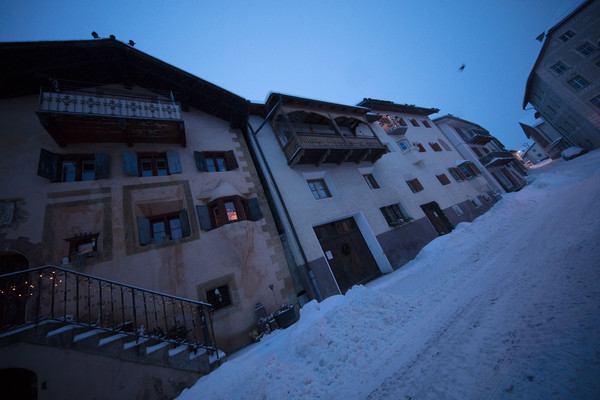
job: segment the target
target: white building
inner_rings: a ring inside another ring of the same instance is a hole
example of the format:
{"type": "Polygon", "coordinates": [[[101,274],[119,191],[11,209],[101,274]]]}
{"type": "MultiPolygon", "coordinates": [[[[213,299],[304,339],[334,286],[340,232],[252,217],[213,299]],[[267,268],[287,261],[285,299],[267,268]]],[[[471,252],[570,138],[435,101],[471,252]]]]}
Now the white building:
{"type": "Polygon", "coordinates": [[[444,139],[441,132],[427,116],[438,110],[396,104],[379,100],[365,99],[356,107],[272,93],[264,105],[254,104],[249,119],[248,143],[256,154],[264,177],[264,184],[281,218],[280,229],[287,239],[295,268],[293,274],[310,296],[323,298],[348,290],[352,285],[367,281],[401,266],[414,257],[422,247],[437,236],[450,232],[457,223],[471,220],[485,212],[495,201],[486,182],[475,165],[467,161],[444,139]]]}

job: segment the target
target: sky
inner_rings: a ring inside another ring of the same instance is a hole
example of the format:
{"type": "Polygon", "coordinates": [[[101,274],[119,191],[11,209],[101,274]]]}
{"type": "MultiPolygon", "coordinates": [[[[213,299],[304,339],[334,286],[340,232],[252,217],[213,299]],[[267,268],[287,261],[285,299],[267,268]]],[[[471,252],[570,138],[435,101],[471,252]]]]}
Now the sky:
{"type": "Polygon", "coordinates": [[[254,1],[139,1],[5,0],[0,3],[0,42],[92,39],[92,30],[104,38],[113,35],[122,42],[134,41],[137,49],[252,101],[264,102],[271,91],[332,102],[353,105],[368,97],[441,110],[434,117],[451,114],[481,125],[502,141],[508,149],[520,150],[527,139],[517,122],[532,113],[522,110],[525,83],[543,44],[534,39],[564,17],[584,0],[486,0],[358,1],[354,0],[254,1]]]}
{"type": "Polygon", "coordinates": [[[401,268],[365,285],[355,286],[344,295],[332,296],[320,303],[312,300],[301,309],[299,321],[284,330],[275,330],[260,341],[230,356],[225,363],[180,395],[177,400],[367,399],[371,400],[518,399],[600,399],[600,271],[598,267],[600,259],[600,209],[596,205],[600,192],[600,149],[569,161],[558,159],[530,170],[530,184],[519,192],[507,194],[489,211],[472,222],[459,224],[454,231],[431,242],[410,262],[401,268]]]}

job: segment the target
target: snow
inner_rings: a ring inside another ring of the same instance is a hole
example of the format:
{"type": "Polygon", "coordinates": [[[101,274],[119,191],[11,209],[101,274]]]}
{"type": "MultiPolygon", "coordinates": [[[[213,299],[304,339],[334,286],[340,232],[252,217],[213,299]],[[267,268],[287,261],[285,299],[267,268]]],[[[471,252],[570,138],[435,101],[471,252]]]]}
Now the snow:
{"type": "Polygon", "coordinates": [[[530,184],[518,193],[508,194],[487,213],[471,223],[462,223],[450,234],[438,238],[425,247],[415,259],[400,269],[364,286],[355,286],[344,296],[332,296],[321,303],[311,302],[302,308],[300,320],[288,329],[275,331],[261,341],[229,357],[227,362],[180,395],[177,400],[206,399],[399,399],[600,399],[600,206],[600,151],[594,151],[568,162],[559,159],[531,171],[530,184]]]}

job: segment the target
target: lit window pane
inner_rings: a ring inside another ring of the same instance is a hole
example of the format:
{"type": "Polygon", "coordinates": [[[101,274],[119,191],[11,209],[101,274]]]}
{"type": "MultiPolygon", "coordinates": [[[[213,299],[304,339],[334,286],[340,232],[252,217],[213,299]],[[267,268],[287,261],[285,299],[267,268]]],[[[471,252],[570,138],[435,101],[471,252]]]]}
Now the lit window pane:
{"type": "Polygon", "coordinates": [[[75,181],[76,175],[76,162],[74,161],[66,161],[62,163],[62,181],[65,182],[71,182],[75,181]]]}
{"type": "Polygon", "coordinates": [[[160,243],[164,241],[165,237],[165,229],[164,222],[156,222],[152,224],[152,227],[153,231],[155,243],[160,243]]]}
{"type": "Polygon", "coordinates": [[[156,159],[157,175],[160,176],[166,176],[167,174],[167,163],[166,159],[156,159]]]}
{"type": "Polygon", "coordinates": [[[84,181],[95,180],[94,161],[89,160],[85,160],[83,161],[82,162],[82,180],[84,181]]]}
{"type": "Polygon", "coordinates": [[[224,204],[228,221],[234,221],[238,220],[238,216],[236,212],[235,206],[233,202],[225,202],[224,204]]]}

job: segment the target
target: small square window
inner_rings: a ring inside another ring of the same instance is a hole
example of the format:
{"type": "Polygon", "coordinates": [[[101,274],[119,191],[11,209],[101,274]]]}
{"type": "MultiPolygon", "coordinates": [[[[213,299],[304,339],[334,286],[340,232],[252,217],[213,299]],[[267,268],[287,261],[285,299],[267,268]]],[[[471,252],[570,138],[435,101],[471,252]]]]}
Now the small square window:
{"type": "Polygon", "coordinates": [[[442,175],[436,175],[436,176],[442,185],[447,185],[451,183],[451,182],[447,176],[444,174],[440,174],[442,175]]]}
{"type": "Polygon", "coordinates": [[[316,179],[314,180],[308,180],[307,182],[312,193],[315,199],[320,199],[327,198],[331,197],[331,195],[324,180],[322,179],[316,179]]]}
{"type": "Polygon", "coordinates": [[[409,187],[413,193],[416,193],[421,191],[424,189],[422,185],[418,179],[416,178],[405,182],[409,187]]]}
{"type": "Polygon", "coordinates": [[[165,176],[170,174],[169,171],[166,153],[139,153],[138,156],[138,164],[139,176],[143,177],[160,176],[165,176]]]}
{"type": "Polygon", "coordinates": [[[428,122],[427,120],[422,120],[422,124],[427,128],[431,128],[431,126],[428,122]]]}
{"type": "Polygon", "coordinates": [[[410,121],[413,126],[418,127],[420,126],[417,121],[416,119],[411,119],[410,121]]]}
{"type": "Polygon", "coordinates": [[[371,189],[379,189],[380,187],[379,185],[372,174],[363,174],[363,176],[368,185],[371,189]]]}
{"type": "Polygon", "coordinates": [[[590,98],[590,102],[596,106],[596,107],[600,108],[600,95],[595,97],[591,99],[590,98]]]}
{"type": "Polygon", "coordinates": [[[220,309],[232,304],[229,290],[228,285],[223,285],[206,291],[206,302],[212,305],[214,310],[220,309]]]}
{"type": "Polygon", "coordinates": [[[460,206],[459,205],[455,205],[452,207],[454,211],[455,211],[458,216],[462,215],[464,213],[460,206]]]}
{"type": "Polygon", "coordinates": [[[568,30],[560,36],[559,35],[559,39],[563,42],[567,42],[570,39],[575,36],[575,34],[572,30],[568,30]]]}
{"type": "Polygon", "coordinates": [[[412,146],[410,142],[406,139],[402,139],[397,142],[397,143],[400,148],[403,152],[409,151],[412,146]]]}
{"type": "Polygon", "coordinates": [[[387,222],[391,226],[398,226],[408,222],[412,219],[407,214],[399,203],[398,203],[380,208],[380,210],[384,216],[387,222]]]}
{"type": "Polygon", "coordinates": [[[579,75],[578,75],[567,82],[576,90],[579,90],[589,85],[589,83],[586,79],[579,75]]]}
{"type": "Polygon", "coordinates": [[[476,197],[475,197],[471,199],[471,203],[477,208],[481,206],[482,204],[480,200],[476,197]]]}
{"type": "Polygon", "coordinates": [[[587,42],[584,43],[575,50],[583,56],[586,57],[593,53],[596,49],[591,43],[587,42]]]}
{"type": "Polygon", "coordinates": [[[559,75],[566,71],[568,68],[565,64],[560,61],[559,61],[549,67],[555,74],[559,75]]]}
{"type": "Polygon", "coordinates": [[[438,143],[434,143],[430,142],[429,144],[434,151],[437,152],[441,152],[442,150],[439,144],[438,143]]]}
{"type": "Polygon", "coordinates": [[[160,216],[149,218],[150,224],[150,235],[155,243],[161,243],[167,240],[182,238],[182,228],[180,216],[180,212],[160,216]]]}
{"type": "Polygon", "coordinates": [[[219,198],[208,204],[212,227],[218,227],[225,224],[236,222],[248,219],[250,216],[247,200],[239,196],[234,196],[232,197],[219,198]]]}

